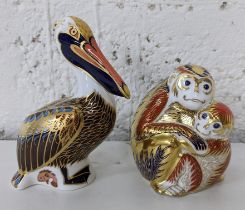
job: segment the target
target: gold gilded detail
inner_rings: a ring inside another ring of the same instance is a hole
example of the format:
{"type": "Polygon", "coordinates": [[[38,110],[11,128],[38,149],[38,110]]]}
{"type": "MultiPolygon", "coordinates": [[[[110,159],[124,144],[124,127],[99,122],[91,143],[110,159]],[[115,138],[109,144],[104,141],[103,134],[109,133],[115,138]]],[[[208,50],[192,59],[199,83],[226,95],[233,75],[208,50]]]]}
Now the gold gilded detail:
{"type": "Polygon", "coordinates": [[[107,104],[101,96],[93,92],[90,96],[82,98],[61,100],[46,106],[36,113],[29,116],[22,126],[17,145],[17,149],[19,168],[20,174],[24,174],[45,166],[56,166],[63,167],[68,164],[72,164],[85,158],[86,158],[91,151],[100,144],[113,127],[115,120],[116,113],[114,108],[107,104]]]}
{"type": "Polygon", "coordinates": [[[194,121],[195,111],[184,109],[181,105],[177,103],[172,103],[169,108],[164,112],[162,116],[159,117],[158,122],[172,122],[181,123],[189,126],[193,126],[194,125],[194,121]]]}
{"type": "Polygon", "coordinates": [[[93,35],[92,31],[86,22],[85,22],[81,19],[74,16],[71,16],[71,17],[74,21],[76,25],[78,28],[78,29],[84,38],[88,41],[89,41],[90,37],[94,36],[93,35]]]}
{"type": "Polygon", "coordinates": [[[134,158],[137,166],[143,177],[150,181],[151,187],[157,192],[164,195],[177,196],[181,196],[204,189],[207,187],[220,181],[229,163],[231,154],[231,149],[228,136],[234,124],[232,113],[227,106],[219,102],[213,101],[214,87],[214,83],[208,71],[200,66],[190,65],[178,67],[177,71],[154,88],[147,94],[138,108],[135,115],[131,130],[131,141],[134,158]]]}

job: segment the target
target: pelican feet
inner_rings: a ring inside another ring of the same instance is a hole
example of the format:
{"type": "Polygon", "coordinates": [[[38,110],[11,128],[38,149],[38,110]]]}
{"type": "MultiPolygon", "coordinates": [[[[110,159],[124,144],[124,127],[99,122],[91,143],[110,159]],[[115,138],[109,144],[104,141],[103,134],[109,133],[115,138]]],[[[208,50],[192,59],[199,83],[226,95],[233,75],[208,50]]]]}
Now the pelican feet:
{"type": "Polygon", "coordinates": [[[68,176],[68,171],[66,167],[62,168],[60,168],[62,175],[63,173],[64,180],[64,184],[82,184],[87,183],[88,179],[91,174],[89,167],[89,165],[87,165],[87,166],[79,171],[73,175],[72,176],[68,176]]]}

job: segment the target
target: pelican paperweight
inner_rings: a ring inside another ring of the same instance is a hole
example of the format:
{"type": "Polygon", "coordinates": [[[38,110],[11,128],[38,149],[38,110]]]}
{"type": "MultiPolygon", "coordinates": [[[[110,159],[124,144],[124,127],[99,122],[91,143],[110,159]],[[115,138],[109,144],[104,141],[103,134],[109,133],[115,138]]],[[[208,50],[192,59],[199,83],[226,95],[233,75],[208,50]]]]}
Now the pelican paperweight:
{"type": "Polygon", "coordinates": [[[105,138],[113,129],[116,117],[116,113],[114,95],[130,98],[130,93],[127,86],[112,66],[103,55],[97,44],[90,28],[84,21],[76,17],[71,16],[59,21],[55,24],[55,33],[58,47],[62,55],[75,67],[74,70],[77,74],[78,92],[72,97],[64,98],[46,105],[35,112],[26,117],[22,125],[17,141],[17,150],[18,168],[16,173],[12,179],[12,185],[18,189],[23,189],[29,186],[39,184],[56,189],[68,190],[72,190],[86,186],[94,180],[95,174],[88,160],[88,156],[105,138]]]}
{"type": "Polygon", "coordinates": [[[220,181],[229,163],[231,154],[231,148],[228,137],[233,127],[233,115],[230,109],[224,104],[214,100],[214,81],[210,74],[205,68],[195,65],[185,65],[177,68],[173,73],[154,88],[147,94],[138,108],[134,118],[131,130],[131,140],[133,153],[136,164],[143,177],[149,181],[152,188],[158,193],[165,195],[176,196],[180,196],[199,191],[220,181]]]}

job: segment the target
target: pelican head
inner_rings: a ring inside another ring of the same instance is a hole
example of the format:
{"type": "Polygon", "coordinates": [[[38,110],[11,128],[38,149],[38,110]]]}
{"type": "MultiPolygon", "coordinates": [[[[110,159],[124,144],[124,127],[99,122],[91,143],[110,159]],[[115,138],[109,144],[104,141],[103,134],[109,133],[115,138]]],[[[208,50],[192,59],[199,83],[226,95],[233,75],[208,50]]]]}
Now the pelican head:
{"type": "Polygon", "coordinates": [[[109,92],[115,95],[120,96],[127,98],[130,98],[130,92],[127,86],[116,71],[108,61],[102,53],[98,46],[91,30],[89,26],[82,20],[74,16],[70,16],[58,21],[54,24],[57,43],[61,52],[67,60],[77,67],[82,70],[94,79],[109,92]]]}

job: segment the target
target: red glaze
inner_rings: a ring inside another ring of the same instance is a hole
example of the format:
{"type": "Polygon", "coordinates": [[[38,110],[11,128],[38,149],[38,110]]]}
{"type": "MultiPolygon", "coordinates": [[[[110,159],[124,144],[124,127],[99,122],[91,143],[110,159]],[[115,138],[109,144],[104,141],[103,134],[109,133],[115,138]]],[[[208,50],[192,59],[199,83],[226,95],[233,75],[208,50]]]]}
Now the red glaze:
{"type": "Polygon", "coordinates": [[[167,91],[163,88],[158,89],[156,92],[153,96],[142,115],[139,121],[137,128],[137,135],[141,135],[140,134],[143,130],[144,126],[152,122],[157,118],[164,108],[168,100],[168,95],[167,91]]]}

